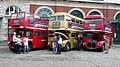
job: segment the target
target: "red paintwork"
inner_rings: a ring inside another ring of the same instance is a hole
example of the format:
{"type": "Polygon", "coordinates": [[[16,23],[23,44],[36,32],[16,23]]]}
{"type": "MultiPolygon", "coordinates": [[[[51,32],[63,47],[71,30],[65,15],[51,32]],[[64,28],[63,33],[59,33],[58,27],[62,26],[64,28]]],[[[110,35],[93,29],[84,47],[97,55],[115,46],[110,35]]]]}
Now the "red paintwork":
{"type": "MultiPolygon", "coordinates": [[[[10,27],[14,29],[14,32],[19,31],[15,29],[23,29],[24,30],[24,34],[26,31],[25,32],[26,29],[31,31],[32,32],[31,36],[28,36],[29,42],[33,43],[32,44],[32,48],[34,49],[35,48],[41,48],[47,46],[48,36],[47,35],[45,36],[39,35],[41,36],[34,36],[35,31],[36,32],[38,32],[42,33],[43,32],[48,33],[48,29],[47,25],[48,27],[48,22],[44,20],[38,19],[40,20],[33,19],[35,18],[29,19],[26,17],[25,18],[26,14],[30,14],[31,13],[24,12],[20,12],[20,13],[24,13],[25,17],[24,15],[24,18],[20,18],[20,20],[19,18],[15,18],[15,19],[10,18],[10,21],[8,25],[9,28],[10,27]],[[14,20],[19,20],[19,22],[18,24],[14,24],[14,22],[13,24],[14,20]],[[39,26],[34,26],[37,24],[42,24],[41,23],[46,25],[42,25],[38,27],[39,26]],[[30,23],[32,24],[34,25],[30,25],[30,23]],[[31,20],[32,22],[33,23],[30,22],[31,20]],[[22,27],[22,28],[19,27],[23,26],[22,27]],[[46,41],[41,41],[44,40],[46,41]]],[[[10,41],[12,41],[12,36],[9,36],[8,38],[8,46],[12,48],[11,43],[10,45],[10,41]]],[[[22,37],[21,35],[21,39],[23,40],[24,36],[25,38],[25,33],[22,37]]],[[[18,15],[19,13],[14,13],[18,15]]],[[[10,31],[8,27],[8,31],[9,32],[10,31]]],[[[36,14],[32,14],[30,15],[34,15],[36,14]]],[[[23,47],[23,43],[22,46],[20,47],[23,47]]],[[[9,33],[7,34],[9,35],[9,33]]]]}
{"type": "Polygon", "coordinates": [[[109,38],[110,42],[109,44],[111,45],[112,41],[112,27],[111,22],[110,22],[105,18],[99,15],[92,15],[85,17],[84,27],[84,31],[83,29],[84,33],[88,33],[88,32],[92,34],[94,34],[94,39],[95,37],[97,41],[97,38],[100,38],[99,41],[95,42],[95,47],[88,47],[88,43],[91,43],[92,39],[93,41],[92,37],[86,38],[84,36],[83,41],[83,47],[86,47],[88,49],[97,49],[102,47],[101,44],[103,43],[105,46],[105,41],[103,37],[104,34],[109,34],[110,36],[110,40],[109,38]],[[86,22],[86,20],[91,19],[96,19],[94,18],[99,19],[97,18],[102,19],[108,22],[109,23],[105,25],[103,21],[95,22],[89,22],[91,23],[86,22]],[[96,26],[92,28],[89,27],[90,24],[96,24],[96,26]]]}

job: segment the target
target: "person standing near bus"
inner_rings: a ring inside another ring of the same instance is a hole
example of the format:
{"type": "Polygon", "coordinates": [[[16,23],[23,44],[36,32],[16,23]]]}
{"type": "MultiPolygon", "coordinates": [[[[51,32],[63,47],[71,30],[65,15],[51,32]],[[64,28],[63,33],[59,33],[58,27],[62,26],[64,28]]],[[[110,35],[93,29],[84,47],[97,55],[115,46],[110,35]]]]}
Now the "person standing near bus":
{"type": "Polygon", "coordinates": [[[26,54],[27,53],[28,55],[28,37],[27,36],[23,39],[24,45],[24,54],[26,54]]]}
{"type": "Polygon", "coordinates": [[[80,35],[78,35],[77,40],[76,46],[78,51],[79,51],[82,45],[81,42],[82,44],[82,39],[80,35]]]}
{"type": "Polygon", "coordinates": [[[57,36],[54,36],[53,40],[52,41],[53,52],[56,54],[57,54],[58,46],[58,41],[57,36]]]}
{"type": "Polygon", "coordinates": [[[20,39],[20,35],[18,35],[17,40],[17,45],[16,43],[17,48],[16,51],[17,49],[16,54],[20,54],[20,47],[22,44],[22,40],[20,39]]]}
{"type": "Polygon", "coordinates": [[[58,43],[58,54],[61,54],[62,44],[62,39],[60,35],[57,37],[59,38],[58,43]]]}
{"type": "Polygon", "coordinates": [[[16,53],[17,46],[16,45],[17,40],[16,36],[16,32],[14,32],[13,35],[13,46],[14,50],[13,48],[13,53],[16,53]]]}
{"type": "Polygon", "coordinates": [[[105,35],[104,38],[106,43],[105,46],[105,50],[106,48],[105,54],[108,54],[109,48],[109,39],[108,35],[105,35]]]}

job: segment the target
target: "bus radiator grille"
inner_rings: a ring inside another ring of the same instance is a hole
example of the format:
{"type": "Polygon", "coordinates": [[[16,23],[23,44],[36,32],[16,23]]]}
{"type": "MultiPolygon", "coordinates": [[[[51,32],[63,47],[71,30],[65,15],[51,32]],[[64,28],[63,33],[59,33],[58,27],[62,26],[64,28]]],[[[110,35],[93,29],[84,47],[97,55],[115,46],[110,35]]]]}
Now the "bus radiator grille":
{"type": "Polygon", "coordinates": [[[88,44],[88,48],[96,48],[96,44],[94,43],[89,42],[88,44]]]}

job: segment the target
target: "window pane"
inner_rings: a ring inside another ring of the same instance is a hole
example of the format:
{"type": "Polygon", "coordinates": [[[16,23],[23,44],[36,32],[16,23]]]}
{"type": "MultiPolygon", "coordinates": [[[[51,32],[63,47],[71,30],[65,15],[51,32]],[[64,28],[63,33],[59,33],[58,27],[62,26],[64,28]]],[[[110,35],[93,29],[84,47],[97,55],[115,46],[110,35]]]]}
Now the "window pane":
{"type": "Polygon", "coordinates": [[[80,23],[80,20],[76,20],[76,23],[80,23]]]}
{"type": "Polygon", "coordinates": [[[40,32],[35,32],[34,36],[35,35],[36,36],[40,36],[40,32]]]}
{"type": "Polygon", "coordinates": [[[16,29],[16,31],[17,35],[24,36],[25,33],[24,32],[25,29],[23,29],[19,28],[21,29],[16,29]]]}
{"type": "Polygon", "coordinates": [[[33,19],[33,15],[30,14],[26,14],[26,17],[29,19],[33,19]]]}
{"type": "Polygon", "coordinates": [[[42,32],[42,36],[47,36],[47,33],[46,32],[42,32]]]}
{"type": "Polygon", "coordinates": [[[26,31],[26,36],[32,36],[32,31],[26,31]]]}
{"type": "Polygon", "coordinates": [[[12,14],[11,18],[14,19],[17,17],[17,14],[12,14]]]}
{"type": "Polygon", "coordinates": [[[64,20],[64,15],[60,16],[58,16],[57,20],[64,20]]]}
{"type": "Polygon", "coordinates": [[[91,37],[93,35],[90,33],[84,33],[84,37],[87,38],[91,37]]]}
{"type": "Polygon", "coordinates": [[[24,13],[19,13],[18,16],[18,18],[24,18],[24,13]]]}
{"type": "Polygon", "coordinates": [[[83,13],[82,12],[78,10],[75,10],[70,13],[71,14],[75,16],[80,18],[84,18],[83,13]]]}
{"type": "Polygon", "coordinates": [[[14,30],[15,29],[11,28],[10,27],[8,35],[11,36],[12,36],[12,35],[14,31],[14,30]]]}
{"type": "Polygon", "coordinates": [[[66,16],[66,21],[71,21],[71,17],[70,16],[66,16]]]}
{"type": "Polygon", "coordinates": [[[56,16],[51,16],[50,19],[50,21],[55,21],[56,20],[56,16]]]}
{"type": "Polygon", "coordinates": [[[40,17],[36,15],[34,15],[34,19],[39,20],[40,20],[40,17]]]}
{"type": "Polygon", "coordinates": [[[75,33],[72,33],[72,37],[75,37],[75,33]]]}
{"type": "Polygon", "coordinates": [[[72,18],[72,22],[75,22],[75,18],[72,18]]]}
{"type": "Polygon", "coordinates": [[[2,18],[0,18],[0,27],[2,24],[2,18]]]}
{"type": "Polygon", "coordinates": [[[96,22],[101,22],[103,20],[101,19],[87,19],[86,21],[87,23],[96,22]]]}

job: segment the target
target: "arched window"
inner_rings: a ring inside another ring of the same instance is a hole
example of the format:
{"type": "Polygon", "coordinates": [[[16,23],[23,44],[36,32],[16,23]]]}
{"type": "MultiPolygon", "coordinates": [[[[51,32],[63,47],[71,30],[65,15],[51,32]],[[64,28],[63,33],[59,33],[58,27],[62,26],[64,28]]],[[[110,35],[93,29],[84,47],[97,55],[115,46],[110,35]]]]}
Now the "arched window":
{"type": "Polygon", "coordinates": [[[84,18],[83,14],[81,14],[83,13],[78,10],[75,10],[70,13],[71,14],[80,18],[84,18]]]}
{"type": "Polygon", "coordinates": [[[120,13],[118,13],[115,18],[115,20],[120,20],[120,13]]]}
{"type": "Polygon", "coordinates": [[[14,6],[9,6],[6,10],[5,15],[6,15],[10,16],[12,12],[13,13],[19,12],[23,11],[17,6],[16,6],[12,5],[14,6]]]}
{"type": "Polygon", "coordinates": [[[92,11],[89,15],[100,15],[100,13],[96,11],[92,11]]]}
{"type": "Polygon", "coordinates": [[[47,8],[43,8],[39,9],[40,10],[36,13],[43,19],[48,20],[50,16],[52,13],[52,11],[47,8]]]}
{"type": "Polygon", "coordinates": [[[87,14],[87,16],[92,15],[99,15],[104,16],[101,10],[95,9],[90,10],[87,14]]]}
{"type": "Polygon", "coordinates": [[[4,18],[0,17],[0,29],[2,24],[2,19],[4,18]]]}

